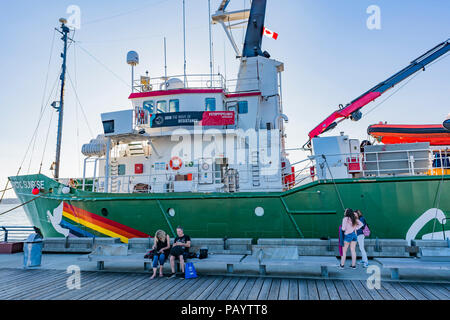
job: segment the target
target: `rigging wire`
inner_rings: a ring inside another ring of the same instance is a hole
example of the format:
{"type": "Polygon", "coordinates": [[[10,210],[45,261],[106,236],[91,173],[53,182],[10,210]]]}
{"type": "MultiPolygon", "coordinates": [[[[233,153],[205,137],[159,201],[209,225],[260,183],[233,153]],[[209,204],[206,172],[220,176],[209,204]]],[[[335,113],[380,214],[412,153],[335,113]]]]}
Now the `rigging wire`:
{"type": "Polygon", "coordinates": [[[82,46],[80,44],[78,41],[74,42],[74,43],[94,60],[102,66],[116,78],[121,82],[127,86],[128,88],[132,89],[132,87],[125,81],[113,71],[109,68],[92,54],[86,49],[82,46]]]}
{"type": "Polygon", "coordinates": [[[141,7],[133,9],[116,14],[107,17],[95,19],[90,21],[84,22],[83,25],[86,25],[98,23],[108,20],[128,15],[137,11],[140,12],[145,12],[142,10],[151,6],[157,6],[168,1],[169,0],[163,0],[156,3],[150,3],[141,7]]]}
{"type": "MultiPolygon", "coordinates": [[[[365,115],[366,116],[376,109],[404,87],[416,77],[421,74],[423,73],[421,72],[420,72],[416,74],[409,79],[403,84],[395,91],[390,95],[367,112],[365,115]]],[[[443,56],[429,64],[427,67],[428,68],[439,61],[440,61],[449,56],[450,54],[450,53],[448,53],[443,56]]]]}
{"type": "Polygon", "coordinates": [[[75,96],[83,115],[92,138],[94,138],[94,135],[92,130],[90,126],[86,115],[84,109],[78,96],[78,94],[74,85],[71,77],[69,71],[67,71],[68,78],[72,88],[74,90],[75,96]]]}

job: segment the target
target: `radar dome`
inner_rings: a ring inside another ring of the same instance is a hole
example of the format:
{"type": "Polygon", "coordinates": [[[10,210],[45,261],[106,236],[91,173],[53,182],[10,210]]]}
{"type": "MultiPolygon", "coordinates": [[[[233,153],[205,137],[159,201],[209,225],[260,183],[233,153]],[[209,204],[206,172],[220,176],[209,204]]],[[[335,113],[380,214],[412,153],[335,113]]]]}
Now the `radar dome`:
{"type": "Polygon", "coordinates": [[[139,64],[139,57],[138,53],[134,51],[129,51],[127,55],[127,63],[130,65],[135,66],[139,64]]]}

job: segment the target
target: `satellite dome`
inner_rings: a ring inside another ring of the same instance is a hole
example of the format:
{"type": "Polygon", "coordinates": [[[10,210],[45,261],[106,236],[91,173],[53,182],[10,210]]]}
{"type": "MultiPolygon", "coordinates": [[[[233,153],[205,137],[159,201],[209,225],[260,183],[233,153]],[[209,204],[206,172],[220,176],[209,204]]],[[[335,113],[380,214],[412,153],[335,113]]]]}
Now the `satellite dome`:
{"type": "Polygon", "coordinates": [[[139,57],[138,53],[134,51],[129,51],[127,55],[127,63],[130,65],[135,66],[139,64],[139,57]]]}
{"type": "Polygon", "coordinates": [[[166,84],[167,84],[167,89],[179,89],[184,88],[184,83],[181,79],[177,78],[172,78],[168,80],[166,84]]]}

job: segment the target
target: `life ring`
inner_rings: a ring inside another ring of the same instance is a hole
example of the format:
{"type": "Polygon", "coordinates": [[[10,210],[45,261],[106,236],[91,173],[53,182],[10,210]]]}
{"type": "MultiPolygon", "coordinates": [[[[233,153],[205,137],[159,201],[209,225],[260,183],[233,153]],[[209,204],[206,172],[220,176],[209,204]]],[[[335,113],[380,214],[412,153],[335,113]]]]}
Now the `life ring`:
{"type": "Polygon", "coordinates": [[[179,157],[175,156],[173,157],[172,157],[169,163],[170,168],[173,170],[179,170],[182,166],[182,161],[179,157]]]}

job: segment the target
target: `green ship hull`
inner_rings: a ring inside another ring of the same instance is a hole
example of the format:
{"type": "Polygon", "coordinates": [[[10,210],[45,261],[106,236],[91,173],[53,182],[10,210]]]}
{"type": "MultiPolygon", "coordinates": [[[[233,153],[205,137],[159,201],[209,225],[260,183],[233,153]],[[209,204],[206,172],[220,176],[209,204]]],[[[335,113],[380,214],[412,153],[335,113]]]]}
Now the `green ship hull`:
{"type": "Polygon", "coordinates": [[[369,178],[316,181],[284,192],[230,193],[203,193],[125,194],[97,193],[71,188],[69,194],[62,193],[65,186],[43,175],[28,175],[9,178],[19,199],[24,203],[38,197],[24,206],[28,218],[35,227],[39,228],[45,237],[84,236],[119,237],[123,243],[134,237],[144,237],[152,235],[160,228],[172,235],[179,224],[191,237],[240,238],[337,238],[338,228],[342,220],[344,208],[360,209],[365,216],[372,231],[372,237],[401,239],[429,237],[442,239],[445,230],[450,230],[445,218],[450,216],[450,175],[405,177],[369,178]],[[37,185],[41,193],[33,196],[32,189],[37,185]]]}

